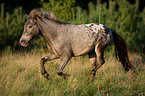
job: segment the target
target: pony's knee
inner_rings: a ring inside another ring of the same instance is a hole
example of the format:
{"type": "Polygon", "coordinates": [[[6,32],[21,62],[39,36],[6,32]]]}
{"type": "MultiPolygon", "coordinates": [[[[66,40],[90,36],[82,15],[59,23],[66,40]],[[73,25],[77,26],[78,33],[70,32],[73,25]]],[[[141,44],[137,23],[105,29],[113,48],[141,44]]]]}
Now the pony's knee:
{"type": "Polygon", "coordinates": [[[41,57],[40,65],[41,73],[43,76],[47,73],[45,69],[44,65],[46,61],[45,57],[43,57],[42,59],[41,57]]]}
{"type": "Polygon", "coordinates": [[[105,63],[104,55],[104,51],[100,50],[98,51],[97,49],[96,53],[97,57],[97,62],[102,65],[105,63]]]}
{"type": "Polygon", "coordinates": [[[44,63],[46,59],[45,58],[44,56],[43,59],[42,57],[40,62],[43,63],[44,63]]]}

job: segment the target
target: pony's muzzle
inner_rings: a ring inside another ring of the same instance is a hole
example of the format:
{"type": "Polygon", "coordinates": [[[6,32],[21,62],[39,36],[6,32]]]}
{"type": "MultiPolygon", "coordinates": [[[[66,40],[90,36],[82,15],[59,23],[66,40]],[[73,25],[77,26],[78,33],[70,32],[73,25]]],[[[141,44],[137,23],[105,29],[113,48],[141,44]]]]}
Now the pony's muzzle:
{"type": "Polygon", "coordinates": [[[19,42],[21,45],[22,46],[26,47],[27,46],[30,44],[25,40],[22,38],[21,38],[19,42]]]}

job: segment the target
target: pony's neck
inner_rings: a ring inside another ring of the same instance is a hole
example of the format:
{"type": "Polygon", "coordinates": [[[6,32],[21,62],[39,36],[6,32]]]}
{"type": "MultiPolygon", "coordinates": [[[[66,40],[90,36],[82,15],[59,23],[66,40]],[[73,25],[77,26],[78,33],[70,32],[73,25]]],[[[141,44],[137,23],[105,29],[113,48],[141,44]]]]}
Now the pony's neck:
{"type": "Polygon", "coordinates": [[[58,35],[58,34],[57,30],[58,32],[61,26],[62,28],[61,24],[58,24],[58,23],[51,20],[49,20],[45,19],[41,20],[40,19],[38,20],[37,21],[38,26],[41,31],[42,36],[43,36],[46,41],[52,41],[56,39],[58,35]]]}

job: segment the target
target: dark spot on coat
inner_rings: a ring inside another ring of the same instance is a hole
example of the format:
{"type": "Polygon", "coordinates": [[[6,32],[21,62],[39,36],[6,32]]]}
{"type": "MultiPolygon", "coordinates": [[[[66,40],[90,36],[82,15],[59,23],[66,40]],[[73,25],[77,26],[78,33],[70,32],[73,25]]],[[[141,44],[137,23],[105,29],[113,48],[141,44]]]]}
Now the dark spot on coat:
{"type": "Polygon", "coordinates": [[[92,24],[88,27],[90,27],[94,26],[94,24],[92,24]]]}
{"type": "Polygon", "coordinates": [[[104,29],[107,34],[110,32],[109,28],[105,26],[102,26],[106,29],[104,29]]]}

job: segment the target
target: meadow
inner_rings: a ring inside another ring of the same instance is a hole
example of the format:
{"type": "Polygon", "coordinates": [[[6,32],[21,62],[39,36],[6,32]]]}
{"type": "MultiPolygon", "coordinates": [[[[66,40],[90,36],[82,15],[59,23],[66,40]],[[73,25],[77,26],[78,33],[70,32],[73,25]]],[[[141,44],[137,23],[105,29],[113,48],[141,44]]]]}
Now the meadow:
{"type": "Polygon", "coordinates": [[[96,75],[95,81],[90,83],[89,80],[89,75],[91,68],[91,64],[89,60],[87,55],[82,56],[78,57],[73,57],[63,71],[72,75],[69,78],[65,80],[57,75],[56,70],[59,64],[60,59],[47,62],[45,66],[47,70],[51,77],[50,81],[46,79],[41,75],[40,70],[40,59],[48,53],[46,52],[40,52],[31,50],[33,51],[29,52],[3,52],[0,57],[0,96],[107,96],[140,96],[144,96],[145,94],[145,60],[144,56],[140,53],[129,53],[131,62],[135,67],[136,69],[136,73],[131,72],[133,71],[125,72],[120,62],[116,60],[114,55],[108,52],[106,52],[105,59],[106,63],[99,69],[96,75]]]}

